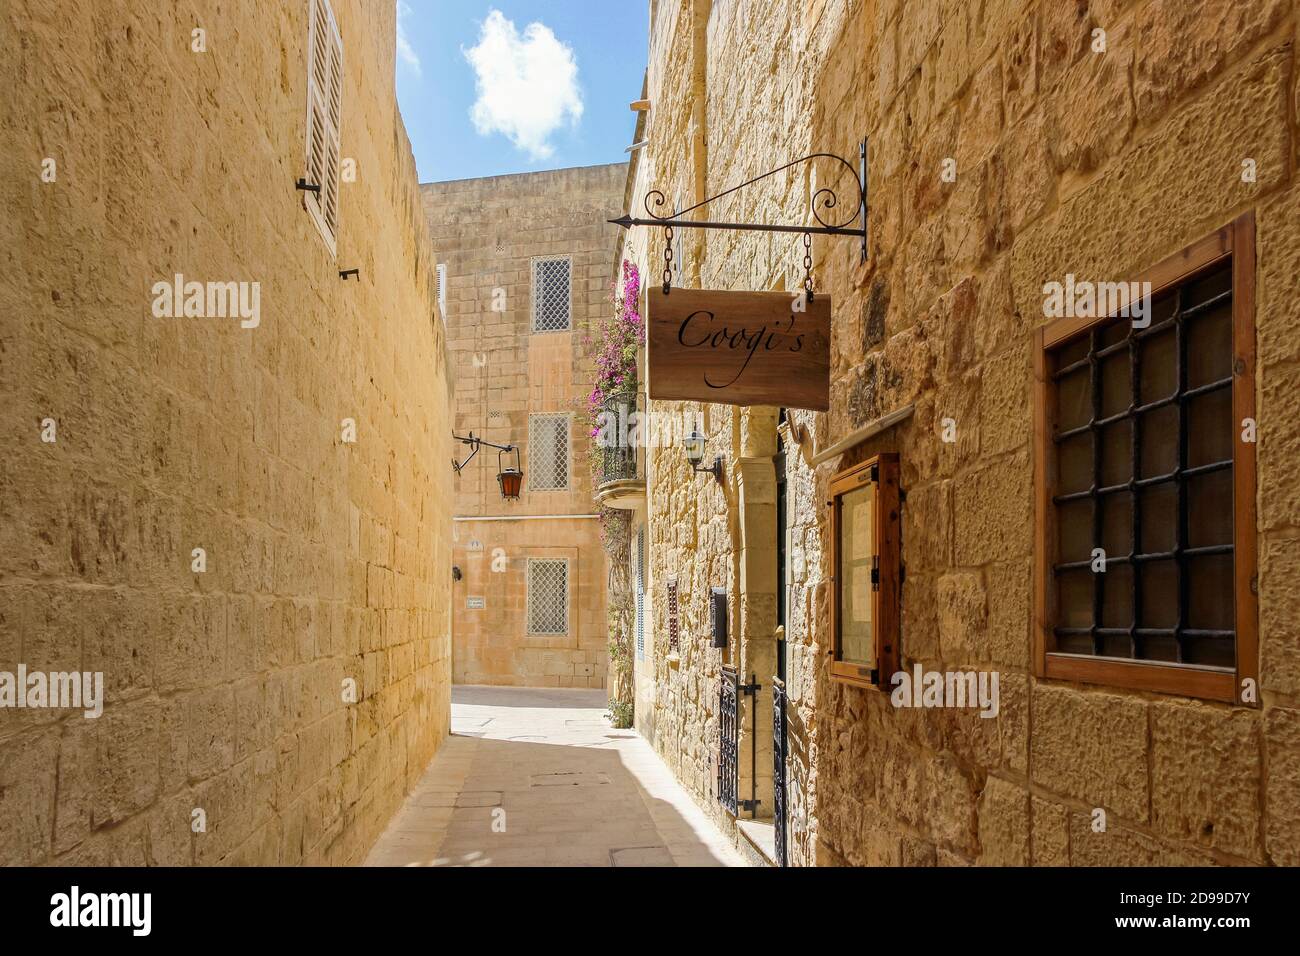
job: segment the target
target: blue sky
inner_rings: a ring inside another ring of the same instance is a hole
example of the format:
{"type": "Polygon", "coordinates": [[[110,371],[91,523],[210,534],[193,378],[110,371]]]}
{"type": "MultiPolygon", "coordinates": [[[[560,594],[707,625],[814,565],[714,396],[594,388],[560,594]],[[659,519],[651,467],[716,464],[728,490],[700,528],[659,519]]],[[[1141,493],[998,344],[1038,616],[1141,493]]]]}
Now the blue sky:
{"type": "Polygon", "coordinates": [[[427,182],[624,161],[636,119],[627,104],[639,97],[645,65],[649,4],[637,0],[398,0],[397,96],[416,159],[420,181],[427,182]]]}

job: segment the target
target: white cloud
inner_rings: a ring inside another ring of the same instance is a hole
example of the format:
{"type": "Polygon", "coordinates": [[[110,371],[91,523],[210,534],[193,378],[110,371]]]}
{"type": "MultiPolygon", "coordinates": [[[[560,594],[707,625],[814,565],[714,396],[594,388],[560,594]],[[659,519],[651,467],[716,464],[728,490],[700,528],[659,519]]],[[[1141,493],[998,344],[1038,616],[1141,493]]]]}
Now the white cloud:
{"type": "Polygon", "coordinates": [[[410,67],[417,77],[422,75],[420,59],[412,47],[407,37],[402,23],[403,17],[411,13],[410,7],[401,0],[397,0],[396,31],[396,48],[399,59],[410,67]]]}
{"type": "Polygon", "coordinates": [[[482,24],[478,45],[462,52],[476,73],[477,99],[469,113],[480,136],[500,132],[534,160],[549,158],[554,152],[549,137],[567,122],[575,125],[583,113],[582,93],[578,83],[576,58],[571,47],[559,41],[551,30],[540,22],[529,23],[521,37],[514,23],[494,8],[482,24]]]}

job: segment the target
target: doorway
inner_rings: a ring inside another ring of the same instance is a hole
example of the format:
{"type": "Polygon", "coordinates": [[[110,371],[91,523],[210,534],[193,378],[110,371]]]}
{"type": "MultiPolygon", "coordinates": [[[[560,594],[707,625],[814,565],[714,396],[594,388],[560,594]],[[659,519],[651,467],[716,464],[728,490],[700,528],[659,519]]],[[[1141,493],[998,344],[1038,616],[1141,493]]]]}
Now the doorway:
{"type": "Polygon", "coordinates": [[[778,415],[777,448],[774,458],[776,511],[776,627],[774,631],[776,646],[776,672],[772,681],[773,727],[773,814],[775,861],[778,866],[787,866],[787,810],[786,787],[787,716],[786,712],[787,646],[789,619],[789,597],[791,538],[786,473],[786,451],[781,427],[787,420],[787,411],[783,407],[778,415]]]}

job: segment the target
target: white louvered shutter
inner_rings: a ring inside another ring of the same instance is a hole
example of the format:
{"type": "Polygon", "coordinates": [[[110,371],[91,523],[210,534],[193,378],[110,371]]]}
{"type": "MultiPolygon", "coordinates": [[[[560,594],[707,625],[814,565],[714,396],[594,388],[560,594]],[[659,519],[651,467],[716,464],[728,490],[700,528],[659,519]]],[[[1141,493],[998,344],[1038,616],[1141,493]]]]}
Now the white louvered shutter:
{"type": "Polygon", "coordinates": [[[635,542],[636,546],[635,565],[635,638],[636,656],[638,660],[645,660],[644,626],[645,622],[645,531],[643,526],[637,532],[635,542]]]}
{"type": "Polygon", "coordinates": [[[338,221],[342,76],[343,78],[342,41],[328,0],[309,0],[311,15],[308,51],[307,130],[306,143],[306,181],[320,186],[319,192],[304,191],[304,202],[331,252],[335,254],[338,221]]]}

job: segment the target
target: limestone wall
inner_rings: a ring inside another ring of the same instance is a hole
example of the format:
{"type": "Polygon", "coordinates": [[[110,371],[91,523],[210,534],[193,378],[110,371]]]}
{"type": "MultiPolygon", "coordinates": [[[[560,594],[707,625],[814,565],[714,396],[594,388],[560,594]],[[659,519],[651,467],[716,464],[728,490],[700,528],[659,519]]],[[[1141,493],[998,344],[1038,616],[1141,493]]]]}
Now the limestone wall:
{"type": "MultiPolygon", "coordinates": [[[[421,185],[421,194],[439,262],[445,264],[449,350],[456,369],[455,433],[520,446],[524,489],[519,501],[503,501],[496,476],[500,464],[513,464],[515,456],[484,447],[455,480],[454,562],[464,576],[453,588],[454,680],[459,683],[604,688],[608,660],[605,612],[606,563],[596,513],[585,423],[586,400],[593,383],[588,343],[595,321],[612,313],[609,248],[615,228],[606,222],[620,209],[627,168],[623,163],[421,185]],[[563,558],[569,561],[569,627],[565,634],[528,634],[527,571],[529,558],[563,558]],[[562,490],[536,490],[530,483],[529,415],[546,413],[570,413],[569,487],[562,490]],[[571,256],[571,331],[532,333],[534,256],[571,256]]],[[[454,451],[463,461],[471,449],[459,444],[454,451]]]]}
{"type": "Polygon", "coordinates": [[[337,864],[358,863],[449,730],[450,445],[445,336],[433,299],[433,265],[412,156],[395,102],[393,4],[332,0],[343,42],[341,156],[355,160],[356,180],[340,185],[338,257],[331,255],[302,205],[308,4],[14,2],[0,44],[0,427],[6,451],[0,473],[0,670],[102,671],[107,701],[98,720],[68,710],[0,709],[0,864],[337,864]],[[180,273],[189,281],[260,282],[260,323],[248,329],[232,318],[154,318],[151,287],[180,273]],[[56,422],[56,442],[42,442],[43,419],[56,422]],[[207,571],[193,571],[193,549],[204,548],[207,571]],[[55,180],[41,181],[44,158],[55,160],[55,180]],[[346,680],[356,681],[356,703],[345,702],[346,680]],[[355,442],[345,440],[343,419],[355,422],[355,442]]]}
{"type": "MultiPolygon", "coordinates": [[[[1121,864],[1214,862],[1296,864],[1300,832],[1300,679],[1296,622],[1300,535],[1295,506],[1300,317],[1293,290],[1300,255],[1295,5],[1287,0],[1095,0],[1088,2],[889,0],[660,0],[652,6],[647,140],[631,202],[638,214],[647,189],[707,196],[814,150],[856,159],[858,140],[870,136],[870,262],[862,267],[852,239],[815,240],[817,288],[834,296],[832,411],[791,415],[811,436],[789,460],[793,531],[790,649],[792,854],[796,864],[1121,864]],[[1262,706],[1255,709],[1031,677],[1032,490],[1031,337],[1043,319],[1042,283],[1068,273],[1131,277],[1252,209],[1257,219],[1259,601],[1262,706]],[[931,669],[971,668],[1001,672],[1001,714],[993,721],[950,710],[895,711],[886,696],[828,680],[826,490],[833,472],[880,450],[900,451],[905,490],[902,657],[931,669]],[[915,417],[849,455],[812,468],[811,451],[908,402],[915,417]],[[699,159],[697,75],[704,56],[704,163],[699,159]],[[705,50],[683,40],[702,19],[707,24],[705,50]],[[939,441],[941,418],[956,419],[957,443],[939,441]],[[1108,809],[1107,833],[1091,831],[1092,808],[1108,809]],[[956,180],[941,180],[944,159],[956,159],[956,180]],[[1105,30],[1105,52],[1093,53],[1094,29],[1105,30]],[[1255,160],[1256,182],[1242,181],[1245,160],[1255,160]]],[[[767,684],[762,633],[773,618],[762,586],[746,588],[747,573],[766,581],[762,556],[744,550],[763,537],[763,460],[776,451],[769,411],[704,408],[710,449],[727,457],[728,488],[687,472],[679,447],[650,454],[651,573],[658,596],[666,572],[681,580],[681,666],[665,662],[666,624],[657,611],[652,636],[654,710],[637,724],[701,801],[712,808],[719,652],[707,647],[706,590],[726,584],[743,638],[729,652],[767,684]],[[760,507],[745,511],[746,484],[760,507]]],[[[800,281],[798,236],[721,232],[688,234],[681,283],[717,289],[792,288],[800,281]]],[[[710,205],[712,219],[797,223],[833,168],[800,166],[710,205]]],[[[626,247],[658,276],[663,237],[646,229],[626,247]]],[[[770,791],[760,750],[758,794],[770,808],[770,791]]],[[[742,731],[742,796],[747,796],[748,743],[742,731]]],[[[758,727],[770,720],[770,697],[759,694],[758,727]]]]}

